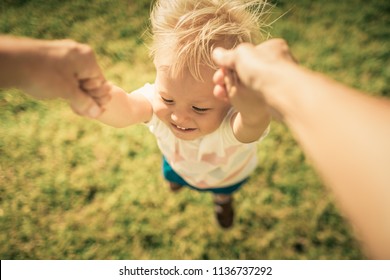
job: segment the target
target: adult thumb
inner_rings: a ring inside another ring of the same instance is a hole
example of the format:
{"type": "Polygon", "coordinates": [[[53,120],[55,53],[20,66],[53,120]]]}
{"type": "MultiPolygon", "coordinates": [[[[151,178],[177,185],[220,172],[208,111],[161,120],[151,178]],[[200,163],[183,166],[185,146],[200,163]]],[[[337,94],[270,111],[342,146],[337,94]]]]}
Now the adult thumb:
{"type": "Polygon", "coordinates": [[[213,50],[212,57],[214,61],[218,66],[233,69],[235,68],[235,56],[233,51],[224,49],[225,48],[218,47],[213,50]]]}

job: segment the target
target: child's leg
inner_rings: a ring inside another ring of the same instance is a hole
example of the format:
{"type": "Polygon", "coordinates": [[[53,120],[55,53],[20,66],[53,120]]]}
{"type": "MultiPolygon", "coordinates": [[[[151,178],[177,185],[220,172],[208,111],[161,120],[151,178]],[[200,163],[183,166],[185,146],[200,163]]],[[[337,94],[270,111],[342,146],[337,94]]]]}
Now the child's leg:
{"type": "Polygon", "coordinates": [[[180,191],[183,187],[183,185],[179,184],[174,182],[168,181],[170,189],[172,192],[176,192],[180,191]]]}
{"type": "Polygon", "coordinates": [[[233,198],[232,194],[213,194],[214,198],[213,198],[215,206],[215,212],[217,220],[220,226],[224,228],[228,228],[232,226],[233,222],[234,214],[233,205],[232,207],[233,202],[233,198]]]}
{"type": "Polygon", "coordinates": [[[230,186],[212,190],[213,194],[213,198],[215,206],[215,214],[218,222],[220,226],[224,228],[230,228],[233,224],[234,213],[233,206],[233,193],[239,189],[246,182],[248,178],[247,178],[235,184],[230,186]]]}
{"type": "Polygon", "coordinates": [[[168,181],[171,191],[176,192],[180,190],[186,183],[171,167],[168,163],[164,156],[163,158],[163,162],[162,167],[163,174],[166,180],[168,181]]]}

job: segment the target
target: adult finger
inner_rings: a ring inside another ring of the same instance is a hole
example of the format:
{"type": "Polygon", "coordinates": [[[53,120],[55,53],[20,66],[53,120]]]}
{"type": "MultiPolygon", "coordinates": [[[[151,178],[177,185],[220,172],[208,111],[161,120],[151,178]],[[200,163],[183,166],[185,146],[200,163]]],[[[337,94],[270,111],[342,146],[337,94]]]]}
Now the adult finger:
{"type": "Polygon", "coordinates": [[[68,44],[70,50],[67,56],[71,58],[70,60],[74,69],[76,76],[79,80],[92,79],[98,79],[105,80],[103,73],[97,62],[93,49],[88,45],[79,43],[69,40],[65,40],[65,43],[68,44]]]}
{"type": "Polygon", "coordinates": [[[70,105],[74,112],[80,115],[92,118],[96,118],[102,114],[104,110],[93,98],[85,94],[82,90],[78,89],[74,92],[74,93],[70,101],[70,105]]]}
{"type": "Polygon", "coordinates": [[[82,89],[88,91],[94,90],[101,87],[105,82],[103,79],[97,78],[90,78],[86,79],[80,79],[79,82],[82,89]]]}
{"type": "Polygon", "coordinates": [[[94,78],[96,79],[92,79],[82,80],[80,83],[80,87],[86,94],[90,96],[100,105],[104,105],[108,103],[111,98],[111,96],[109,92],[111,88],[111,84],[110,83],[100,79],[94,78]]]}

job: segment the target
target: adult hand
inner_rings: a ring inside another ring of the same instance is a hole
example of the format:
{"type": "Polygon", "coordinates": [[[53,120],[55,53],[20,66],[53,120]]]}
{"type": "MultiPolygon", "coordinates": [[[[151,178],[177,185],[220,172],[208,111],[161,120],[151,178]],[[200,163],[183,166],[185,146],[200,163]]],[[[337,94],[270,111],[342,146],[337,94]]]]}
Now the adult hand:
{"type": "Polygon", "coordinates": [[[390,151],[388,143],[390,142],[390,101],[383,98],[377,98],[335,81],[323,74],[309,70],[294,63],[293,59],[285,42],[277,39],[268,41],[256,47],[245,43],[230,51],[215,49],[214,59],[223,69],[216,72],[214,80],[217,84],[214,90],[214,95],[229,99],[233,103],[247,99],[241,90],[234,91],[234,85],[230,85],[232,78],[223,72],[229,69],[238,75],[238,83],[252,90],[253,96],[263,99],[270,109],[287,125],[326,184],[333,192],[343,213],[352,223],[371,257],[383,259],[390,259],[390,208],[389,204],[390,190],[390,151]]]}
{"type": "Polygon", "coordinates": [[[236,91],[230,91],[231,87],[235,84],[234,75],[238,75],[237,81],[255,92],[260,97],[265,89],[269,86],[273,86],[278,78],[277,72],[284,63],[295,63],[296,61],[291,54],[287,44],[283,39],[272,39],[256,46],[248,43],[241,44],[236,48],[232,50],[228,50],[221,48],[216,48],[213,53],[213,58],[217,65],[221,67],[214,76],[214,81],[216,84],[214,91],[215,96],[221,98],[228,98],[230,92],[234,93],[236,91]]]}
{"type": "Polygon", "coordinates": [[[81,84],[87,80],[97,88],[104,85],[106,82],[101,70],[97,63],[93,50],[87,45],[78,43],[71,40],[64,40],[48,41],[22,38],[6,37],[0,37],[0,56],[2,63],[0,67],[0,87],[16,87],[37,98],[63,98],[69,101],[71,108],[78,114],[95,118],[101,114],[104,110],[103,105],[109,101],[110,97],[108,93],[104,91],[95,91],[89,94],[81,89],[81,84]]]}

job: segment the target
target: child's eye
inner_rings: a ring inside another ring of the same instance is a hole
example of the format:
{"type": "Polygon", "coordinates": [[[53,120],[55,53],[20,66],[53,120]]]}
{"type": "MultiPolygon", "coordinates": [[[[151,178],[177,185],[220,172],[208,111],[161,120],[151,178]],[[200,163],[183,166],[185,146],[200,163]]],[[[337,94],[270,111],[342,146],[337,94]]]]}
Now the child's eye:
{"type": "Polygon", "coordinates": [[[207,111],[211,109],[207,108],[201,108],[194,106],[192,106],[193,110],[197,112],[202,113],[207,111]]]}
{"type": "Polygon", "coordinates": [[[174,101],[173,100],[167,99],[161,96],[161,100],[162,99],[164,103],[169,104],[173,104],[174,101]]]}

